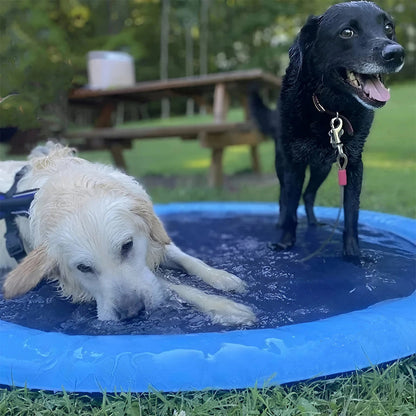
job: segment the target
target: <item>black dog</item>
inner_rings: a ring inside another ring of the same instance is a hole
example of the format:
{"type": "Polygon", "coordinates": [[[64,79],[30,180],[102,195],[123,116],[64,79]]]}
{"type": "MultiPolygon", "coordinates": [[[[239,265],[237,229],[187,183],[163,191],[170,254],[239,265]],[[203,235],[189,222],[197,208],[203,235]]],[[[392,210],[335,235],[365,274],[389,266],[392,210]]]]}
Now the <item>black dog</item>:
{"type": "Polygon", "coordinates": [[[292,247],[296,240],[297,209],[301,195],[307,166],[310,166],[310,179],[303,195],[308,223],[312,225],[317,223],[313,208],[317,190],[326,178],[338,156],[340,165],[346,165],[346,185],[344,189],[344,255],[356,258],[359,254],[357,225],[363,172],[362,151],[372,123],[375,109],[382,107],[391,96],[382,81],[381,74],[397,72],[402,68],[404,61],[404,50],[395,40],[395,30],[392,18],[375,4],[367,1],[354,1],[333,5],[322,16],[310,16],[289,51],[290,62],[283,80],[278,110],[273,112],[264,106],[257,93],[252,93],[251,108],[262,132],[273,135],[276,145],[276,170],[280,183],[280,217],[279,224],[282,228],[282,236],[276,248],[285,249],[292,247]],[[331,145],[329,135],[331,119],[334,129],[346,131],[341,138],[341,143],[331,145]]]}

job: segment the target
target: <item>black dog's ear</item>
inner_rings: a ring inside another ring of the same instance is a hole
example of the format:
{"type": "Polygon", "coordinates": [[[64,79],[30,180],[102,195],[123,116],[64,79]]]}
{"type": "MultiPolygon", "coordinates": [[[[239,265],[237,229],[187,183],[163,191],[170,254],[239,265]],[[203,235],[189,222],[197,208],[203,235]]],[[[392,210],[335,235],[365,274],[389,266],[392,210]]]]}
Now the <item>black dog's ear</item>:
{"type": "Polygon", "coordinates": [[[315,16],[311,15],[307,20],[304,26],[303,26],[294,43],[289,50],[289,54],[290,62],[295,65],[298,69],[297,77],[301,71],[305,56],[312,46],[316,38],[318,29],[323,16],[315,16]]]}

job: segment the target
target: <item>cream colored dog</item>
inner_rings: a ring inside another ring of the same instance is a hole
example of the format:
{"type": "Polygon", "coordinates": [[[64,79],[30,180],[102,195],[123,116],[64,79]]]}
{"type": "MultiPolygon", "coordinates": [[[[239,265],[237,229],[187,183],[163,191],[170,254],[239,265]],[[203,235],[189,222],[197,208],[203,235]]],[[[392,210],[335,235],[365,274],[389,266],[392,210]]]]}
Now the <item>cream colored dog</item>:
{"type": "MultiPolygon", "coordinates": [[[[24,165],[30,167],[19,183],[17,191],[39,188],[31,205],[29,218],[17,217],[16,221],[28,255],[19,265],[7,254],[4,239],[0,237],[0,268],[14,268],[6,277],[3,288],[5,298],[13,298],[30,291],[44,278],[57,281],[62,294],[75,302],[96,300],[98,320],[116,320],[134,317],[144,308],[149,311],[163,304],[164,299],[174,292],[183,300],[210,316],[214,322],[226,325],[251,325],[255,320],[255,316],[250,308],[221,296],[212,295],[190,286],[171,283],[160,275],[159,266],[180,266],[189,274],[196,276],[215,288],[226,291],[243,291],[245,286],[242,280],[230,273],[210,267],[200,260],[186,254],[172,243],[161,222],[155,214],[149,197],[143,188],[136,180],[109,166],[89,162],[74,155],[73,149],[49,143],[44,147],[35,148],[27,162],[0,162],[0,191],[5,192],[11,187],[16,172],[24,165]]],[[[0,236],[4,235],[4,221],[0,221],[0,236]]]]}

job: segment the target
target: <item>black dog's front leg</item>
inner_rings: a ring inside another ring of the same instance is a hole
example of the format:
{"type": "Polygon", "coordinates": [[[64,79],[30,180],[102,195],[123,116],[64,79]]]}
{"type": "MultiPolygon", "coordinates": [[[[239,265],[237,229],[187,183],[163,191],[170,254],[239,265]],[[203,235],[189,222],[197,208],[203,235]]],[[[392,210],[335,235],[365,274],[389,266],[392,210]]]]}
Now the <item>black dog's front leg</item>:
{"type": "Polygon", "coordinates": [[[332,165],[328,163],[323,163],[321,164],[310,165],[310,179],[303,196],[308,223],[308,225],[314,225],[319,224],[315,216],[313,208],[317,192],[319,188],[327,177],[331,169],[332,165]]]}
{"type": "Polygon", "coordinates": [[[279,243],[273,246],[275,249],[282,250],[290,249],[295,244],[296,238],[297,216],[297,211],[304,181],[305,175],[306,165],[292,165],[288,166],[284,174],[284,185],[281,189],[281,194],[280,203],[286,204],[280,207],[281,218],[280,219],[282,232],[279,243]]]}
{"type": "Polygon", "coordinates": [[[357,258],[360,254],[358,239],[358,223],[360,200],[360,196],[362,184],[363,170],[363,164],[361,159],[358,161],[349,163],[347,167],[347,184],[344,190],[344,217],[343,252],[344,256],[352,258],[357,258]]]}

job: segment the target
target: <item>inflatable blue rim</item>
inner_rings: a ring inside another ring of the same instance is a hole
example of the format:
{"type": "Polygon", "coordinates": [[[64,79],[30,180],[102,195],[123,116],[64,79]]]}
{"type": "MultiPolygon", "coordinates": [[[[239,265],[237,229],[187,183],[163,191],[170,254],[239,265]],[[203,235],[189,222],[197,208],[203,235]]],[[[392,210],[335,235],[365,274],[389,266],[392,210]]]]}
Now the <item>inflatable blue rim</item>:
{"type": "MultiPolygon", "coordinates": [[[[263,387],[347,372],[399,359],[416,353],[416,291],[409,297],[382,302],[365,309],[312,322],[267,329],[176,335],[112,335],[104,336],[70,335],[40,331],[0,321],[0,385],[26,386],[32,389],[88,393],[124,391],[145,392],[152,388],[167,392],[213,389],[232,389],[258,386],[263,387]]],[[[238,214],[257,215],[277,213],[278,205],[273,203],[178,203],[155,206],[158,215],[197,212],[219,216],[238,214]]],[[[360,223],[390,232],[416,244],[416,220],[392,215],[366,211],[360,211],[360,223]]],[[[316,213],[319,218],[336,218],[338,209],[317,207],[316,213]]]]}

